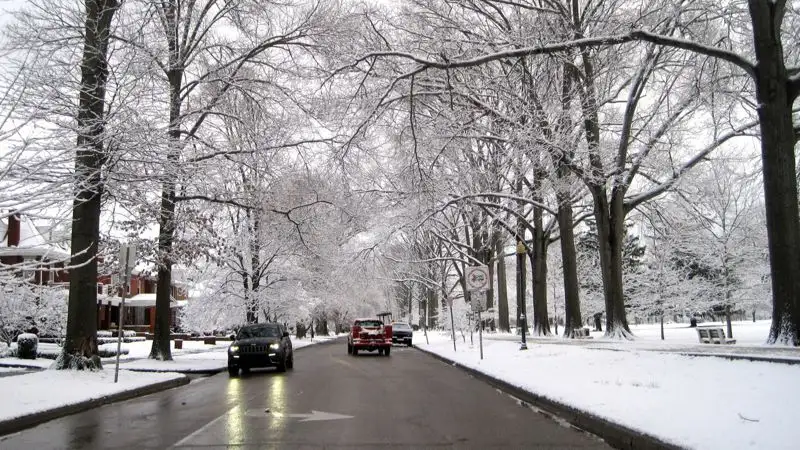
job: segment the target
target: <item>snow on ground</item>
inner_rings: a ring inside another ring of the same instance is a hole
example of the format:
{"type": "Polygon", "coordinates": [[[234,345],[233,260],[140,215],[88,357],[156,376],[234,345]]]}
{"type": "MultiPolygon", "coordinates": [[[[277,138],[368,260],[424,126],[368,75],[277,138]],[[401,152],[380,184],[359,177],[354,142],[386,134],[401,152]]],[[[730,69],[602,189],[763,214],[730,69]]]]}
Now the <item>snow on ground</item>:
{"type": "Polygon", "coordinates": [[[46,370],[23,375],[0,378],[0,392],[4,393],[4,398],[0,405],[0,421],[6,420],[56,408],[142,387],[161,382],[183,377],[186,375],[175,373],[143,373],[120,371],[119,382],[114,384],[114,370],[90,371],[64,371],[46,370]]]}
{"type": "MultiPolygon", "coordinates": [[[[673,344],[699,344],[696,329],[691,327],[686,323],[673,323],[665,324],[665,339],[661,341],[660,332],[660,325],[656,324],[629,325],[636,338],[634,342],[650,345],[660,345],[669,346],[673,344]]],[[[733,336],[737,341],[737,346],[765,346],[771,321],[767,320],[760,320],[755,322],[749,321],[732,321],[733,336]]],[[[595,341],[608,342],[617,342],[619,341],[606,339],[603,331],[589,331],[595,341]]],[[[722,322],[704,322],[699,324],[700,327],[717,327],[726,329],[726,324],[722,322]]],[[[564,329],[562,325],[558,327],[558,337],[562,337],[564,329]]]]}
{"type": "MultiPolygon", "coordinates": [[[[458,335],[455,353],[448,333],[428,332],[430,344],[426,344],[424,335],[418,331],[413,339],[417,346],[535,393],[636,429],[688,448],[705,449],[723,448],[730,449],[753,448],[785,449],[796,448],[800,430],[794,423],[794,404],[780,399],[800,399],[800,366],[764,362],[734,361],[718,358],[685,356],[641,350],[633,343],[616,342],[612,350],[573,345],[553,345],[542,340],[530,341],[527,351],[519,351],[519,341],[484,339],[484,359],[480,361],[477,333],[472,346],[458,335]]],[[[750,334],[763,343],[764,327],[757,324],[748,332],[742,327],[737,337],[747,341],[750,334]]],[[[675,335],[675,340],[689,343],[691,335],[680,338],[683,333],[676,326],[668,335],[675,335]]],[[[644,327],[637,327],[636,334],[644,341],[650,340],[644,327]]],[[[660,341],[656,325],[654,338],[660,341]]]]}
{"type": "Polygon", "coordinates": [[[50,367],[54,361],[54,360],[42,358],[38,358],[34,360],[15,358],[17,357],[8,357],[4,358],[0,358],[0,365],[4,366],[19,367],[45,369],[50,367]]]}

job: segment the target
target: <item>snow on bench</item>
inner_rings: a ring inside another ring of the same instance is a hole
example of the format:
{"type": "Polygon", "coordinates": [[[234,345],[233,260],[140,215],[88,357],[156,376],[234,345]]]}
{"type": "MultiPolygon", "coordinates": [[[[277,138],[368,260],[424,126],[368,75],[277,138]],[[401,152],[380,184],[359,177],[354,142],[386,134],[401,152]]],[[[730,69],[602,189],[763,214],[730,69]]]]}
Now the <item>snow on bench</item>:
{"type": "Polygon", "coordinates": [[[590,329],[588,328],[577,328],[573,330],[573,338],[578,339],[592,339],[592,336],[590,336],[590,329]]]}
{"type": "Polygon", "coordinates": [[[725,331],[721,327],[719,328],[698,327],[696,329],[700,343],[725,344],[733,344],[737,343],[735,339],[726,338],[725,331]]]}

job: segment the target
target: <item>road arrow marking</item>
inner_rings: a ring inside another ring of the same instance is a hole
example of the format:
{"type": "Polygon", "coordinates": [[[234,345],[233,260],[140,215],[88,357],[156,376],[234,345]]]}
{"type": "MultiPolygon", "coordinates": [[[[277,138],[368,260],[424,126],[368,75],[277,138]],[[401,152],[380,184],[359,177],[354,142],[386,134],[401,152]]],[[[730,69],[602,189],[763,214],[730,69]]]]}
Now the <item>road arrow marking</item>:
{"type": "Polygon", "coordinates": [[[257,417],[261,418],[270,416],[290,418],[297,418],[301,419],[300,422],[319,421],[327,421],[353,418],[353,416],[327,412],[312,410],[312,412],[307,414],[289,414],[278,412],[266,412],[259,410],[252,409],[246,411],[246,416],[251,417],[257,417]]]}

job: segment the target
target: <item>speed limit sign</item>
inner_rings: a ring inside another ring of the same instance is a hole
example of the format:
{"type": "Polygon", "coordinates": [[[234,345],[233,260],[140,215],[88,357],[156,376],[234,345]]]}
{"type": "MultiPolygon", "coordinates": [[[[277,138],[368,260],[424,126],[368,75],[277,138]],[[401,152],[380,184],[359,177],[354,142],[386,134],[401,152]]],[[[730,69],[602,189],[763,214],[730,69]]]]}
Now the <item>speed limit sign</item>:
{"type": "Polygon", "coordinates": [[[467,290],[472,291],[489,291],[489,270],[488,266],[483,265],[481,266],[470,266],[466,268],[466,280],[467,290]]]}

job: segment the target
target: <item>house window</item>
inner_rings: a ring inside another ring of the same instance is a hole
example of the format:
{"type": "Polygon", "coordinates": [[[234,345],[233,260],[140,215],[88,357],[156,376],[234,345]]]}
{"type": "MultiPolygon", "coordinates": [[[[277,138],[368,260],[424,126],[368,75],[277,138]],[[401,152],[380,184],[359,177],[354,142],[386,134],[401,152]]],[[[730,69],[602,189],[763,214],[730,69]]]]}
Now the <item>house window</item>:
{"type": "Polygon", "coordinates": [[[103,294],[103,285],[101,284],[97,284],[97,294],[103,294]]]}

